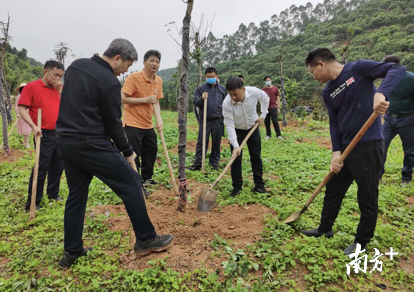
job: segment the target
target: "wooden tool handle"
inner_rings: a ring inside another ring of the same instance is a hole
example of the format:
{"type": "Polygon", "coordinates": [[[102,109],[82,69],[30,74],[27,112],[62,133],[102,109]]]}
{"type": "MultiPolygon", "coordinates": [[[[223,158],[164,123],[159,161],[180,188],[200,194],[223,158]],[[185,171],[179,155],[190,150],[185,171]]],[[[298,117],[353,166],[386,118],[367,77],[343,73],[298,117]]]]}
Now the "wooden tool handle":
{"type": "MultiPolygon", "coordinates": [[[[41,136],[39,135],[36,139],[36,149],[35,160],[35,164],[33,172],[33,177],[32,190],[31,201],[30,210],[29,221],[35,219],[36,213],[36,204],[37,186],[38,174],[39,162],[40,152],[41,140],[41,136]]],[[[38,108],[38,117],[37,126],[40,130],[41,128],[41,122],[42,110],[38,108]]]]}
{"type": "MultiPolygon", "coordinates": [[[[366,122],[347,147],[338,160],[337,163],[342,163],[351,152],[372,124],[377,118],[379,115],[375,110],[370,117],[366,122]]],[[[301,209],[301,214],[304,212],[321,190],[327,183],[329,180],[334,174],[334,172],[330,171],[323,180],[306,203],[302,210],[301,209]]]]}
{"type": "MultiPolygon", "coordinates": [[[[174,190],[177,195],[179,194],[179,191],[175,180],[173,171],[169,156],[168,151],[163,133],[162,129],[159,133],[163,147],[170,175],[172,185],[174,190]]],[[[162,124],[161,114],[155,104],[153,104],[153,108],[155,117],[157,121],[157,124],[162,124]]]]}
{"type": "Polygon", "coordinates": [[[204,99],[204,105],[203,124],[203,131],[202,150],[202,174],[205,174],[205,165],[206,147],[206,132],[207,108],[207,99],[204,99]]]}
{"type": "MultiPolygon", "coordinates": [[[[214,188],[218,183],[224,175],[228,170],[234,161],[237,157],[238,156],[232,156],[231,159],[225,168],[221,173],[212,186],[211,189],[215,189],[214,188]]],[[[240,147],[242,150],[245,145],[250,137],[259,125],[257,122],[256,122],[252,129],[251,129],[247,135],[244,139],[239,147],[240,147]]]]}

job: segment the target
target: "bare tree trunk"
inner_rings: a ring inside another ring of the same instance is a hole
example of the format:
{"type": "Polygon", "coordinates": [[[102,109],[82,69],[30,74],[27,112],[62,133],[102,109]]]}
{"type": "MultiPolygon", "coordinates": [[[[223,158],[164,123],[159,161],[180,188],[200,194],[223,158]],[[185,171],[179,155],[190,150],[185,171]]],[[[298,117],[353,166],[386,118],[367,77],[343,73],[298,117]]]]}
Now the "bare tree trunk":
{"type": "Polygon", "coordinates": [[[1,50],[0,63],[0,104],[2,120],[2,126],[3,144],[3,148],[5,151],[8,156],[10,152],[8,134],[7,132],[8,128],[7,120],[6,107],[3,94],[3,59],[4,53],[3,46],[1,50]]]}
{"type": "Polygon", "coordinates": [[[285,42],[283,42],[279,60],[280,66],[281,87],[281,90],[280,90],[282,98],[282,111],[283,119],[282,124],[283,126],[287,126],[286,117],[286,108],[287,104],[285,94],[284,86],[283,69],[283,63],[282,59],[284,46],[285,46],[285,42]]]}
{"type": "MultiPolygon", "coordinates": [[[[202,77],[201,66],[201,49],[199,37],[199,32],[196,32],[195,35],[195,46],[196,48],[195,53],[197,54],[196,57],[198,70],[198,74],[196,87],[197,89],[200,85],[202,77]]],[[[200,119],[199,110],[195,105],[194,107],[194,113],[198,122],[199,123],[200,123],[200,119]]]]}
{"type": "Polygon", "coordinates": [[[188,0],[186,14],[183,20],[182,37],[182,65],[180,81],[180,88],[178,108],[179,139],[178,148],[179,162],[178,173],[178,177],[180,181],[180,197],[177,210],[183,211],[186,205],[187,199],[185,163],[186,158],[187,126],[188,98],[188,82],[189,60],[189,47],[190,41],[189,37],[190,31],[191,16],[194,0],[188,0]]]}

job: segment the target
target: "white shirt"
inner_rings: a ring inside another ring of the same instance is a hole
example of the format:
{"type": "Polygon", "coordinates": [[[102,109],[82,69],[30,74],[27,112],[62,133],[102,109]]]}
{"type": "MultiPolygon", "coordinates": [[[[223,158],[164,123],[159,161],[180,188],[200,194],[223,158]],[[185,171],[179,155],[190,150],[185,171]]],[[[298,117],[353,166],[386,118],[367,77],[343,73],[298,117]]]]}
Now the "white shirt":
{"type": "Polygon", "coordinates": [[[245,89],[245,98],[243,102],[234,102],[229,95],[226,96],[222,106],[223,110],[224,122],[226,126],[229,140],[233,147],[239,147],[239,146],[235,129],[247,130],[253,127],[258,117],[256,110],[257,102],[261,101],[261,117],[265,118],[268,112],[269,100],[270,102],[269,96],[265,92],[258,88],[246,86],[245,89]]]}

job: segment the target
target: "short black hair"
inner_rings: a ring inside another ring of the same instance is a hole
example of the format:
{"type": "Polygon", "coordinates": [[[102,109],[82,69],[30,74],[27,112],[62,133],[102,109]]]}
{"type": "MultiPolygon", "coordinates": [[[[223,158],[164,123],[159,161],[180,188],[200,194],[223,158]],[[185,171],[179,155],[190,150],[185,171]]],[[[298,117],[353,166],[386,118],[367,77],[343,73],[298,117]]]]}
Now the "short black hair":
{"type": "Polygon", "coordinates": [[[389,55],[385,57],[382,61],[384,63],[394,63],[401,64],[401,61],[399,57],[395,55],[389,55]]]}
{"type": "Polygon", "coordinates": [[[244,76],[243,75],[239,75],[236,77],[244,79],[244,76]]]}
{"type": "Polygon", "coordinates": [[[213,67],[208,67],[207,69],[206,67],[205,74],[205,75],[209,73],[216,73],[214,74],[218,75],[217,70],[213,67]]]}
{"type": "Polygon", "coordinates": [[[265,76],[263,80],[265,81],[268,77],[269,78],[272,80],[271,76],[267,75],[269,76],[265,76]]]}
{"type": "Polygon", "coordinates": [[[227,82],[226,85],[226,89],[227,91],[237,89],[242,89],[244,86],[244,84],[242,80],[238,77],[230,77],[227,82]]]}
{"type": "Polygon", "coordinates": [[[336,59],[334,55],[329,49],[325,48],[317,48],[309,52],[309,53],[306,59],[305,64],[308,68],[309,64],[311,67],[316,66],[318,61],[328,62],[332,61],[336,59]]]}
{"type": "Polygon", "coordinates": [[[149,58],[149,57],[153,56],[159,59],[160,62],[161,60],[161,53],[159,51],[155,50],[150,50],[146,52],[144,56],[144,62],[148,60],[149,58]]]}
{"type": "Polygon", "coordinates": [[[21,94],[24,88],[24,86],[23,86],[19,88],[19,93],[21,94]]]}
{"type": "Polygon", "coordinates": [[[64,66],[61,62],[54,60],[50,60],[46,61],[46,62],[44,66],[44,69],[54,69],[52,68],[60,69],[64,71],[65,71],[64,66]]]}

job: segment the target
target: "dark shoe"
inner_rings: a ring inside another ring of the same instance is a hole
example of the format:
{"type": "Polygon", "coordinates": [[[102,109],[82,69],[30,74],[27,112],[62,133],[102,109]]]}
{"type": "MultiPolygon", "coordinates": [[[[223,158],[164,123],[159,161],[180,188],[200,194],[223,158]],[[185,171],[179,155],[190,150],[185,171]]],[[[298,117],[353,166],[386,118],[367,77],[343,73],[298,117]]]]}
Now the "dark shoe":
{"type": "Polygon", "coordinates": [[[150,196],[149,192],[143,187],[142,186],[142,190],[146,199],[150,196]]]}
{"type": "MultiPolygon", "coordinates": [[[[344,252],[344,254],[349,256],[351,254],[355,251],[357,247],[357,243],[352,243],[351,245],[346,248],[343,252],[344,252]]],[[[366,244],[362,245],[361,246],[360,251],[363,252],[361,251],[365,250],[365,252],[367,252],[366,248],[366,244]]]]}
{"type": "MultiPolygon", "coordinates": [[[[40,209],[42,208],[38,205],[36,205],[36,211],[42,211],[40,209]]],[[[30,207],[28,208],[27,206],[25,209],[26,213],[30,211],[30,207]]]]}
{"type": "Polygon", "coordinates": [[[56,201],[61,201],[65,200],[58,195],[57,195],[54,197],[47,196],[50,198],[48,199],[52,199],[56,201]]]}
{"type": "Polygon", "coordinates": [[[218,165],[211,165],[211,166],[214,170],[218,171],[219,169],[218,165]]]}
{"type": "Polygon", "coordinates": [[[64,269],[68,269],[72,266],[76,259],[82,256],[85,256],[88,252],[92,250],[91,246],[90,248],[83,249],[83,252],[79,255],[72,255],[68,252],[64,251],[64,255],[62,258],[59,262],[59,266],[64,269]]]}
{"type": "Polygon", "coordinates": [[[156,185],[159,183],[157,182],[151,178],[148,178],[150,179],[145,180],[143,184],[146,185],[156,185]]]}
{"type": "Polygon", "coordinates": [[[190,165],[192,166],[188,167],[189,170],[194,171],[201,170],[201,166],[194,165],[190,165]]]}
{"type": "Polygon", "coordinates": [[[262,187],[255,187],[253,190],[254,193],[267,193],[267,191],[262,187]]]}
{"type": "Polygon", "coordinates": [[[316,237],[316,238],[320,237],[324,235],[328,238],[332,238],[334,235],[333,231],[325,232],[319,232],[318,228],[314,228],[316,229],[308,230],[301,230],[301,234],[302,233],[307,236],[312,237],[316,237]]]}
{"type": "Polygon", "coordinates": [[[240,194],[241,192],[241,190],[236,188],[235,187],[231,193],[230,192],[230,197],[234,197],[240,194]]]}
{"type": "Polygon", "coordinates": [[[410,183],[412,181],[410,180],[402,179],[401,184],[401,185],[405,185],[410,183]]]}
{"type": "Polygon", "coordinates": [[[173,235],[159,235],[157,234],[154,238],[143,241],[141,241],[137,239],[134,248],[135,253],[136,253],[141,256],[148,254],[152,252],[158,252],[167,249],[170,244],[171,244],[173,239],[173,235]]]}

